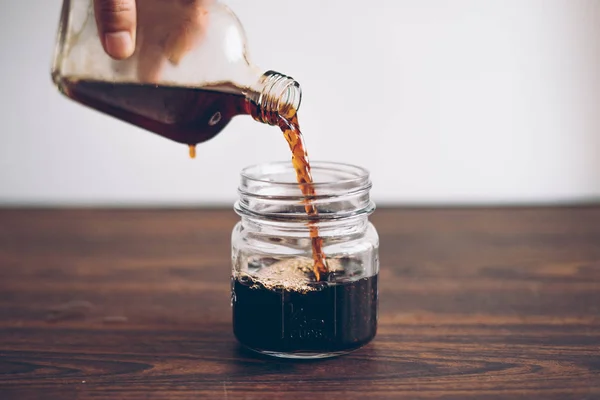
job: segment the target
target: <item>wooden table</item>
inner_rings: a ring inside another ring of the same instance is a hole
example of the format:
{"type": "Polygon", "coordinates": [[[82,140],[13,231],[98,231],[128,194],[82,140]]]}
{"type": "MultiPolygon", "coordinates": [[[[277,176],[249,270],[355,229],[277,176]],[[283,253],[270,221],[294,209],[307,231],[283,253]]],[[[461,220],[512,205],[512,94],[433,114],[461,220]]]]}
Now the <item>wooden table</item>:
{"type": "Polygon", "coordinates": [[[57,398],[157,399],[282,398],[330,399],[423,398],[466,399],[600,399],[600,207],[583,208],[434,210],[379,209],[373,218],[381,237],[380,326],[374,343],[348,356],[316,362],[299,362],[259,358],[240,349],[232,334],[230,308],[230,232],[238,217],[230,210],[0,210],[0,399],[57,398]]]}

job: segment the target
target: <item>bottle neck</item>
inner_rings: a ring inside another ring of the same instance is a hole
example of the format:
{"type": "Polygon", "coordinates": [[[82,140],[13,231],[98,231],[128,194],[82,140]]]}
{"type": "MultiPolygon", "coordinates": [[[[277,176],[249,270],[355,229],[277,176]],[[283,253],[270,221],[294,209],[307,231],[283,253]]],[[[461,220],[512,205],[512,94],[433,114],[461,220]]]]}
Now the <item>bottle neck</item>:
{"type": "Polygon", "coordinates": [[[266,71],[260,78],[251,91],[247,93],[246,97],[250,115],[257,121],[271,125],[278,125],[280,121],[281,117],[291,117],[295,115],[300,106],[302,98],[302,92],[299,83],[292,78],[274,71],[266,71]]]}

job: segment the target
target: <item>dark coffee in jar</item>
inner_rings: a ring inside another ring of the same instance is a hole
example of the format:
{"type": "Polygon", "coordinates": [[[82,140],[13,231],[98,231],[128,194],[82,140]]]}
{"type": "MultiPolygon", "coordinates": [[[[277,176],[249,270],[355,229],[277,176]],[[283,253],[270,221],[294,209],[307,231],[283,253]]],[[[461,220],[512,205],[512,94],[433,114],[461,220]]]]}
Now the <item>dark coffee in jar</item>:
{"type": "Polygon", "coordinates": [[[312,261],[308,259],[288,259],[262,268],[254,276],[242,275],[232,278],[232,287],[235,298],[233,318],[234,333],[241,343],[254,350],[269,354],[283,353],[287,356],[299,356],[344,353],[358,348],[369,342],[375,336],[377,328],[378,275],[352,279],[353,270],[361,267],[356,260],[345,260],[331,273],[335,275],[335,282],[312,282],[308,280],[312,265],[312,261]]]}

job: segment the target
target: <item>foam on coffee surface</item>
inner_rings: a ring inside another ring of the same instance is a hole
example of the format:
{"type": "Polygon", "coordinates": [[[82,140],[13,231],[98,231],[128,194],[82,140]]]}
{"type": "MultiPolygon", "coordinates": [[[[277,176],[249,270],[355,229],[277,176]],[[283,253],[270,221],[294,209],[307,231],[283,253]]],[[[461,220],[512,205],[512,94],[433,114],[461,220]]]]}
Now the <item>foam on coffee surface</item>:
{"type": "MultiPolygon", "coordinates": [[[[277,261],[269,266],[261,268],[250,276],[249,276],[255,283],[256,288],[262,286],[268,289],[281,289],[305,293],[306,292],[318,290],[317,284],[315,285],[313,272],[314,262],[311,258],[299,257],[277,261]]],[[[329,272],[339,271],[343,269],[341,262],[336,259],[327,259],[326,264],[329,272]]]]}

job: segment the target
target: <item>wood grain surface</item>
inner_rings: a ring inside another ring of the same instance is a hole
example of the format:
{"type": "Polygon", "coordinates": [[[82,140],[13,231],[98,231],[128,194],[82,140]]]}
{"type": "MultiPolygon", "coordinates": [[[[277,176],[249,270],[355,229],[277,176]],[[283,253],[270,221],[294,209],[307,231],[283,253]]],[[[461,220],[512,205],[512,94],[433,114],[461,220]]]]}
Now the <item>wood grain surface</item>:
{"type": "Polygon", "coordinates": [[[238,217],[228,210],[0,210],[0,399],[206,399],[300,399],[444,398],[453,399],[600,399],[600,207],[573,208],[440,210],[380,209],[372,218],[381,236],[380,324],[377,337],[370,345],[347,356],[312,363],[259,358],[240,349],[232,334],[230,303],[230,232],[238,217]]]}

